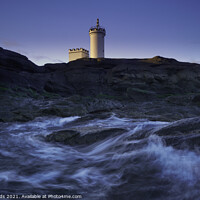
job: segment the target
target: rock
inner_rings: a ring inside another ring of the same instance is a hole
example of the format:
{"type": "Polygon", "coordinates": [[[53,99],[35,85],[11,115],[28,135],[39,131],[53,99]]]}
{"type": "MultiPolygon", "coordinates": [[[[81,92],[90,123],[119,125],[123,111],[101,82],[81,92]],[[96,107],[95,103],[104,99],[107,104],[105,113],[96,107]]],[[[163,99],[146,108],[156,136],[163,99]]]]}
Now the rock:
{"type": "Polygon", "coordinates": [[[139,102],[143,101],[143,99],[147,100],[152,99],[150,100],[154,99],[156,94],[154,94],[156,93],[151,91],[145,90],[134,88],[129,88],[131,87],[127,88],[127,96],[135,101],[139,102]]]}
{"type": "Polygon", "coordinates": [[[28,59],[28,58],[22,55],[12,51],[6,50],[2,48],[0,48],[0,68],[9,69],[9,70],[18,71],[22,71],[37,72],[42,71],[42,67],[41,69],[36,65],[29,60],[28,59]]]}
{"type": "Polygon", "coordinates": [[[171,136],[178,135],[186,135],[196,132],[194,133],[200,132],[200,117],[194,117],[196,118],[191,118],[179,120],[155,132],[155,134],[158,134],[160,136],[166,136],[173,135],[171,136]]]}
{"type": "Polygon", "coordinates": [[[125,129],[115,128],[111,128],[109,129],[103,130],[98,132],[87,134],[83,136],[81,136],[81,143],[89,145],[94,143],[105,139],[111,137],[113,138],[115,136],[123,133],[127,131],[125,129]]]}
{"type": "Polygon", "coordinates": [[[63,131],[58,131],[53,133],[49,135],[47,135],[46,140],[49,141],[59,142],[70,143],[68,144],[72,143],[70,141],[77,137],[79,138],[80,137],[80,133],[77,132],[72,130],[61,130],[63,131]]]}
{"type": "Polygon", "coordinates": [[[200,64],[179,62],[173,59],[164,58],[159,56],[149,59],[80,59],[69,63],[53,64],[47,64],[40,67],[29,61],[27,57],[11,51],[0,48],[0,93],[3,97],[1,99],[3,110],[0,114],[0,120],[5,121],[24,120],[28,120],[38,116],[47,116],[51,115],[63,117],[73,115],[83,115],[88,113],[107,112],[114,112],[137,118],[147,118],[153,120],[162,120],[171,121],[189,117],[199,116],[200,112],[199,107],[200,69],[200,64]],[[15,96],[20,105],[26,102],[27,98],[33,98],[29,102],[30,106],[20,106],[20,110],[18,116],[12,112],[11,105],[18,110],[13,102],[7,105],[6,98],[10,102],[10,97],[15,96]],[[39,103],[35,104],[35,99],[38,99],[39,103]]]}
{"type": "Polygon", "coordinates": [[[18,87],[31,88],[39,92],[46,90],[47,92],[56,93],[65,96],[77,95],[86,96],[97,96],[101,94],[109,96],[125,98],[134,98],[135,95],[140,96],[139,101],[148,101],[159,95],[168,94],[183,94],[187,92],[197,92],[200,85],[200,65],[196,64],[179,62],[173,59],[170,59],[157,56],[151,59],[104,59],[100,60],[92,59],[81,59],[73,62],[57,64],[49,64],[39,67],[27,59],[27,57],[11,51],[0,49],[0,84],[7,84],[12,87],[18,87]]]}
{"type": "Polygon", "coordinates": [[[178,61],[174,59],[170,58],[167,58],[169,59],[160,56],[157,56],[153,57],[154,58],[143,60],[146,62],[148,62],[156,64],[174,64],[178,63],[178,61]]]}
{"type": "Polygon", "coordinates": [[[158,134],[159,136],[163,136],[164,142],[165,140],[166,145],[169,145],[179,149],[187,149],[185,148],[193,149],[197,146],[200,147],[200,117],[194,117],[196,118],[192,118],[180,120],[173,123],[155,132],[155,134],[158,134]]]}
{"type": "Polygon", "coordinates": [[[109,128],[111,129],[102,130],[94,133],[90,133],[85,135],[82,135],[78,132],[71,130],[64,130],[52,133],[52,134],[46,136],[46,140],[50,142],[60,142],[65,144],[74,146],[75,145],[90,145],[94,143],[105,139],[110,137],[114,137],[115,136],[123,133],[127,131],[126,130],[117,128],[109,128]]]}
{"type": "Polygon", "coordinates": [[[163,138],[167,146],[173,146],[174,148],[181,149],[188,149],[193,150],[197,148],[199,149],[200,147],[200,134],[196,134],[197,133],[189,135],[184,136],[186,135],[174,136],[167,136],[163,138]]]}
{"type": "Polygon", "coordinates": [[[167,97],[166,96],[166,101],[167,101],[174,104],[181,105],[185,105],[189,104],[192,100],[193,96],[192,94],[187,94],[185,95],[171,95],[167,97]]]}
{"type": "Polygon", "coordinates": [[[192,103],[199,104],[200,106],[200,94],[196,95],[195,95],[192,100],[192,103]]]}

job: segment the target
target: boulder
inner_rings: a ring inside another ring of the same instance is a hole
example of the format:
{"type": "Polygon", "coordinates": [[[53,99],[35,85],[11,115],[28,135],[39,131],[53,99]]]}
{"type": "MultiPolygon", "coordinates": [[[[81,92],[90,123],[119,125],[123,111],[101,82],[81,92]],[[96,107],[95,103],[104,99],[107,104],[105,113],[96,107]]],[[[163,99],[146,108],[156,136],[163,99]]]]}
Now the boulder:
{"type": "Polygon", "coordinates": [[[157,134],[160,136],[169,136],[182,135],[186,135],[194,133],[199,133],[200,131],[200,117],[195,117],[193,118],[188,118],[176,121],[165,127],[159,130],[154,133],[157,134]]]}
{"type": "Polygon", "coordinates": [[[169,145],[179,149],[187,149],[185,148],[193,149],[197,147],[199,148],[200,146],[200,117],[196,117],[194,118],[190,118],[177,121],[155,132],[155,134],[157,134],[163,138],[167,146],[168,145],[169,145]]]}
{"type": "Polygon", "coordinates": [[[127,131],[125,129],[115,128],[112,128],[103,130],[93,133],[85,134],[86,135],[81,135],[79,132],[71,130],[64,130],[53,132],[53,133],[46,136],[46,141],[51,142],[60,142],[65,144],[74,146],[75,145],[90,145],[94,143],[105,139],[110,137],[114,137],[115,136],[123,133],[127,131]]]}
{"type": "Polygon", "coordinates": [[[62,131],[58,131],[46,136],[46,140],[49,141],[60,142],[69,143],[70,145],[71,141],[72,141],[78,137],[78,138],[80,137],[80,133],[77,132],[72,130],[60,130],[62,131]]]}

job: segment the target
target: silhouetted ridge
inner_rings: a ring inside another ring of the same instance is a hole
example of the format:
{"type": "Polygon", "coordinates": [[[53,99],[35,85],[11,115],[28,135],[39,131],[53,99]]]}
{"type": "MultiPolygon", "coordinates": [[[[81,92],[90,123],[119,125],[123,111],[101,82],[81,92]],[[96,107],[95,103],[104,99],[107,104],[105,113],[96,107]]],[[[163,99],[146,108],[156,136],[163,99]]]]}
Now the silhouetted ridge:
{"type": "Polygon", "coordinates": [[[4,85],[8,84],[13,87],[20,87],[31,88],[38,91],[46,91],[60,94],[66,96],[76,94],[86,96],[102,94],[108,94],[114,96],[121,96],[124,98],[131,98],[143,100],[146,100],[158,94],[168,93],[172,94],[199,91],[200,85],[200,65],[198,64],[179,62],[174,59],[157,56],[147,59],[112,59],[108,58],[98,59],[93,59],[89,58],[76,60],[68,63],[49,64],[39,67],[33,63],[26,57],[17,53],[0,48],[0,84],[4,85]]]}
{"type": "Polygon", "coordinates": [[[25,56],[15,52],[8,50],[6,50],[2,48],[0,48],[0,67],[16,71],[24,71],[35,72],[39,71],[39,67],[32,62],[25,56]]]}

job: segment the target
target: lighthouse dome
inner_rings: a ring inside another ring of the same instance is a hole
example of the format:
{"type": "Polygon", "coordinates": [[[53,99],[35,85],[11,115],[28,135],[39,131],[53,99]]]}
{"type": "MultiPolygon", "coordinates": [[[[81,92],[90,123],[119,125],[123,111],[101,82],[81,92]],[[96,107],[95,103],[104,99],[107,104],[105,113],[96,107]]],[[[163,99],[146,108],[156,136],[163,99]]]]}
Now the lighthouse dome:
{"type": "Polygon", "coordinates": [[[99,25],[99,20],[97,17],[97,21],[96,26],[92,26],[89,31],[89,33],[94,32],[100,32],[104,33],[105,36],[106,33],[105,28],[99,25]]]}

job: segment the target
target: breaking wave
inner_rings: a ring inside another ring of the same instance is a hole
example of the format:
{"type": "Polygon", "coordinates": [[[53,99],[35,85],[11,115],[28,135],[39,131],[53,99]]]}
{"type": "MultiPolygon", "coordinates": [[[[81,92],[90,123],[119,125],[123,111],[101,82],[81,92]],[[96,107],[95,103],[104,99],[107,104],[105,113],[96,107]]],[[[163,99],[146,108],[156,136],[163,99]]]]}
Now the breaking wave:
{"type": "Polygon", "coordinates": [[[41,117],[29,122],[23,123],[1,123],[0,134],[0,188],[1,194],[81,194],[84,199],[160,199],[172,200],[189,199],[198,199],[200,195],[200,157],[197,151],[181,150],[175,149],[171,146],[166,146],[162,138],[154,134],[154,131],[159,129],[169,124],[168,122],[159,122],[142,119],[119,118],[114,114],[111,115],[103,117],[82,117],[53,118],[41,117]],[[55,131],[66,129],[78,130],[83,135],[99,130],[109,129],[112,128],[118,128],[126,130],[123,134],[112,136],[90,145],[72,146],[55,143],[49,143],[45,141],[45,136],[55,131]]]}

